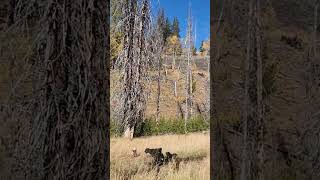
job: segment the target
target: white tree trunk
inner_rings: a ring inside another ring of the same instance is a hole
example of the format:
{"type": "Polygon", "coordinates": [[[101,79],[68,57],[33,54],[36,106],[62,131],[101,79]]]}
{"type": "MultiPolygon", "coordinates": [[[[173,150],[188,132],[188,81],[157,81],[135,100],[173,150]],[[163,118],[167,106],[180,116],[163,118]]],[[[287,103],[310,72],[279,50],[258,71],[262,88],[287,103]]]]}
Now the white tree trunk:
{"type": "Polygon", "coordinates": [[[178,82],[174,81],[174,96],[177,97],[177,83],[178,82]]]}
{"type": "Polygon", "coordinates": [[[191,112],[190,110],[192,102],[191,103],[192,97],[192,74],[191,66],[192,58],[192,54],[193,50],[192,49],[193,45],[192,28],[193,24],[192,23],[191,11],[191,7],[189,8],[188,23],[187,29],[186,46],[186,50],[187,48],[186,55],[187,59],[186,82],[186,97],[185,124],[185,132],[187,132],[187,122],[190,117],[191,112]]]}
{"type": "Polygon", "coordinates": [[[124,133],[123,137],[124,135],[124,137],[129,139],[133,139],[134,131],[134,127],[126,127],[124,133]]]}
{"type": "Polygon", "coordinates": [[[173,59],[172,69],[175,69],[176,63],[176,50],[174,50],[173,59]]]}

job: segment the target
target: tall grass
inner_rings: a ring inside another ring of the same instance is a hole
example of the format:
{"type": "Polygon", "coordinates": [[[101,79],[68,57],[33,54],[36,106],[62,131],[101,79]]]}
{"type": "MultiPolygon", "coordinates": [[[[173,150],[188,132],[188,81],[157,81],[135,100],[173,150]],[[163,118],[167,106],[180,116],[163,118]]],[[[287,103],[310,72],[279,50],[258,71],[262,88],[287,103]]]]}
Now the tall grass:
{"type": "Polygon", "coordinates": [[[111,161],[110,165],[111,171],[111,180],[122,180],[126,179],[139,180],[163,179],[174,180],[203,180],[210,179],[210,163],[209,156],[210,152],[209,133],[192,133],[194,134],[180,135],[166,135],[149,137],[137,138],[130,140],[122,138],[111,138],[111,146],[110,150],[111,156],[111,161]],[[180,165],[179,171],[175,171],[172,164],[162,166],[158,175],[156,176],[155,170],[150,169],[148,163],[152,161],[150,157],[144,153],[145,148],[157,148],[162,147],[164,154],[166,151],[177,153],[180,158],[188,158],[193,160],[187,161],[183,161],[180,165]],[[141,156],[135,158],[131,156],[131,152],[134,147],[141,156]]]}

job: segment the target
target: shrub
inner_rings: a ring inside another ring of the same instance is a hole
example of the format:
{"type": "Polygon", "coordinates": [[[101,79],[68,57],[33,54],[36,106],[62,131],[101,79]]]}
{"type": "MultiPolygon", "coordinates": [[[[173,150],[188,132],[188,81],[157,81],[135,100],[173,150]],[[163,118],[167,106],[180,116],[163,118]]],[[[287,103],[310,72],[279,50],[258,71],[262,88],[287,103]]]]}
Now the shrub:
{"type": "MultiPolygon", "coordinates": [[[[139,123],[135,128],[134,137],[147,136],[160,135],[167,134],[183,134],[185,133],[184,124],[185,123],[183,119],[160,119],[158,125],[154,119],[148,119],[143,122],[139,123]]],[[[209,124],[206,120],[200,117],[194,117],[187,121],[187,132],[197,132],[202,131],[209,130],[210,125],[209,124]]],[[[111,121],[110,126],[110,136],[113,137],[117,137],[121,136],[121,133],[119,125],[115,121],[111,121]]]]}
{"type": "MultiPolygon", "coordinates": [[[[149,119],[142,123],[138,124],[135,130],[135,137],[144,136],[160,135],[167,134],[184,134],[185,132],[185,123],[183,119],[160,119],[157,125],[156,121],[153,119],[149,119]]],[[[195,132],[207,130],[209,129],[209,123],[204,119],[200,117],[195,117],[190,119],[187,123],[187,132],[195,132]]]]}
{"type": "Polygon", "coordinates": [[[116,121],[112,120],[111,119],[110,126],[110,136],[112,137],[116,137],[121,136],[121,132],[120,127],[117,123],[116,121]]]}

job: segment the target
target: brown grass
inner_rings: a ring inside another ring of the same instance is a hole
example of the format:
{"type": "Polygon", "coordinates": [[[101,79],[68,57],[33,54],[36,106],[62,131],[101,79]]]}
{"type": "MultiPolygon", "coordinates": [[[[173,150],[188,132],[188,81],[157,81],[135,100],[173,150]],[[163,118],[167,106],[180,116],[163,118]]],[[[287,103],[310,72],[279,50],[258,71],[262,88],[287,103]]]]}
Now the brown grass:
{"type": "Polygon", "coordinates": [[[181,135],[172,135],[156,136],[144,138],[138,138],[131,140],[120,138],[111,138],[111,146],[110,150],[111,156],[111,180],[123,180],[127,179],[140,180],[163,179],[170,180],[203,180],[210,179],[210,161],[209,155],[210,153],[209,133],[193,133],[195,134],[181,135]],[[155,148],[162,147],[163,154],[167,151],[177,153],[180,158],[185,159],[189,159],[189,161],[183,161],[180,165],[180,171],[175,171],[172,164],[162,166],[157,177],[155,170],[150,170],[150,166],[148,164],[152,159],[144,153],[145,148],[151,148],[155,148]],[[140,156],[135,158],[131,156],[131,149],[136,148],[140,156]]]}

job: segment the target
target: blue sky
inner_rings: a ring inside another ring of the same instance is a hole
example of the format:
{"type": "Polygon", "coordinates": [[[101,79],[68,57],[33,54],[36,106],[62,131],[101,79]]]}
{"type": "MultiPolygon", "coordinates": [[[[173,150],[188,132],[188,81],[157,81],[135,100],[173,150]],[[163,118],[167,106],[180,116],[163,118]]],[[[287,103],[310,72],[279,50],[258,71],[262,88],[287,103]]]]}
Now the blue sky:
{"type": "Polygon", "coordinates": [[[174,17],[177,17],[179,21],[180,25],[180,37],[184,37],[186,33],[186,27],[188,14],[189,2],[191,3],[192,13],[194,20],[194,27],[196,24],[196,38],[197,36],[196,42],[196,46],[198,50],[199,48],[202,40],[206,40],[209,39],[210,35],[210,0],[153,0],[151,1],[153,8],[153,14],[156,15],[157,13],[157,8],[161,7],[164,8],[165,13],[172,23],[174,17]]]}

